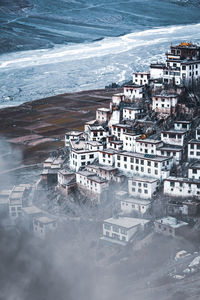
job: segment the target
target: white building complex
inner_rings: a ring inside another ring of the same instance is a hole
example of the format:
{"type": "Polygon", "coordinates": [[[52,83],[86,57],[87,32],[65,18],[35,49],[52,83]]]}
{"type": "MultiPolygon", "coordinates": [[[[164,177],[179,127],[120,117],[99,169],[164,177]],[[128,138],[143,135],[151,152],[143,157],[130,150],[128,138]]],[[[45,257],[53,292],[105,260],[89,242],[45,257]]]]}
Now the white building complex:
{"type": "Polygon", "coordinates": [[[118,217],[116,218],[110,218],[105,220],[103,224],[103,238],[101,238],[105,241],[113,242],[118,244],[125,245],[132,239],[134,235],[138,230],[143,229],[148,225],[149,221],[150,220],[143,219],[124,217],[118,217]]]}
{"type": "Polygon", "coordinates": [[[138,199],[130,197],[128,198],[126,198],[120,201],[121,207],[121,211],[126,214],[131,214],[133,212],[137,212],[141,214],[142,215],[146,213],[149,209],[151,206],[151,201],[148,200],[138,199]]]}
{"type": "Polygon", "coordinates": [[[177,85],[182,85],[180,84],[188,85],[195,84],[198,82],[200,74],[200,46],[190,43],[184,42],[180,44],[175,46],[171,45],[170,51],[166,53],[166,61],[163,65],[163,63],[152,64],[150,67],[150,74],[153,79],[161,78],[166,85],[171,83],[177,85]]]}
{"type": "Polygon", "coordinates": [[[160,183],[158,179],[148,177],[144,177],[134,176],[133,177],[128,179],[128,191],[131,196],[133,196],[137,198],[147,199],[151,199],[154,194],[155,196],[156,191],[158,190],[159,184],[160,183]]]}
{"type": "Polygon", "coordinates": [[[198,180],[187,178],[173,177],[171,176],[164,180],[164,194],[167,195],[175,197],[200,197],[200,180],[198,180]]]}

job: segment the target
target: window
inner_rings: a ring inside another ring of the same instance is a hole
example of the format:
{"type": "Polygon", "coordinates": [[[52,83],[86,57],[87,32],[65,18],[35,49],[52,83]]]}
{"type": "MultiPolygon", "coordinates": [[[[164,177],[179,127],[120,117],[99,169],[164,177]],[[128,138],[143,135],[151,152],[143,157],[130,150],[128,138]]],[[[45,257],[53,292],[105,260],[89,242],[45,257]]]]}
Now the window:
{"type": "Polygon", "coordinates": [[[125,228],[121,228],[121,234],[127,235],[127,230],[125,228]]]}
{"type": "Polygon", "coordinates": [[[90,159],[94,158],[94,154],[90,154],[89,157],[90,159]]]}
{"type": "Polygon", "coordinates": [[[149,160],[147,164],[149,166],[151,166],[151,162],[149,160]]]}
{"type": "Polygon", "coordinates": [[[148,190],[145,189],[144,192],[146,194],[148,194],[148,190]]]}
{"type": "Polygon", "coordinates": [[[124,157],[124,161],[127,162],[127,157],[124,157]]]}
{"type": "Polygon", "coordinates": [[[120,239],[119,235],[115,234],[112,234],[112,238],[117,239],[115,240],[120,240],[120,239]]]}
{"type": "Polygon", "coordinates": [[[142,193],[142,190],[140,189],[137,190],[139,191],[137,192],[142,193]]]}
{"type": "Polygon", "coordinates": [[[119,231],[119,227],[114,225],[111,227],[113,227],[113,231],[118,233],[119,231]]]}
{"type": "Polygon", "coordinates": [[[87,157],[85,155],[81,155],[81,160],[83,160],[87,157]]]}
{"type": "Polygon", "coordinates": [[[111,225],[107,224],[104,224],[104,228],[107,230],[110,230],[111,229],[111,225]]]}
{"type": "Polygon", "coordinates": [[[175,186],[175,183],[174,182],[170,182],[170,186],[173,187],[175,186]]]}

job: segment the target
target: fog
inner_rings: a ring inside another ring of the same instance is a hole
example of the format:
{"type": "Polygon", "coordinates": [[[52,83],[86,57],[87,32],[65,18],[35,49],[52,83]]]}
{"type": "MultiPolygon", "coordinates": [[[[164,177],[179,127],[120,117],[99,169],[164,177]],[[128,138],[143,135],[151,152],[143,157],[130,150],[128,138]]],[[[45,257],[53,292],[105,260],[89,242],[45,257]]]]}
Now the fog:
{"type": "MultiPolygon", "coordinates": [[[[99,239],[102,233],[102,218],[108,217],[116,207],[115,201],[109,204],[101,205],[97,208],[92,208],[74,203],[72,208],[77,209],[77,219],[63,221],[58,230],[44,240],[37,238],[21,224],[12,226],[5,222],[5,218],[1,215],[0,225],[0,300],[7,300],[78,300],[138,300],[197,299],[198,286],[194,287],[192,291],[188,292],[188,285],[184,286],[183,282],[170,279],[168,275],[174,268],[174,258],[176,251],[184,249],[191,251],[196,250],[194,246],[182,239],[178,240],[157,235],[149,231],[143,237],[127,247],[120,247],[102,243],[99,239]]],[[[21,156],[19,152],[14,152],[9,158],[9,164],[6,163],[5,156],[1,156],[0,166],[1,180],[1,186],[9,186],[9,182],[14,182],[15,172],[10,172],[4,177],[3,173],[10,165],[14,166],[21,156]]],[[[6,143],[1,141],[1,151],[10,148],[6,143]]],[[[40,202],[44,200],[41,195],[40,202]]]]}

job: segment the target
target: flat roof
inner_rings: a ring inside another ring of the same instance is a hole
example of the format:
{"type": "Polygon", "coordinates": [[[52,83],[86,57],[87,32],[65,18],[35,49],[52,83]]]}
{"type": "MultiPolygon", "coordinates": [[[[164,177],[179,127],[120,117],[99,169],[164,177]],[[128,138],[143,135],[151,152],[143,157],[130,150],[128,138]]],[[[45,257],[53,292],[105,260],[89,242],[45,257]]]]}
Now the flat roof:
{"type": "Polygon", "coordinates": [[[88,177],[91,176],[95,175],[95,173],[85,170],[76,172],[77,174],[88,177]]]}
{"type": "Polygon", "coordinates": [[[162,162],[167,160],[171,158],[171,157],[160,156],[154,155],[146,154],[131,152],[125,152],[127,151],[118,153],[118,155],[122,155],[132,157],[143,159],[155,161],[162,162]]]}
{"type": "Polygon", "coordinates": [[[186,124],[191,124],[193,122],[191,121],[176,121],[173,123],[186,124]]]}
{"type": "Polygon", "coordinates": [[[191,60],[187,61],[189,60],[185,60],[181,62],[181,65],[187,65],[196,64],[200,63],[200,60],[197,60],[193,61],[195,60],[191,60]]]}
{"type": "Polygon", "coordinates": [[[128,179],[129,180],[134,181],[145,182],[152,183],[160,180],[154,178],[142,176],[135,176],[128,179]]]}
{"type": "Polygon", "coordinates": [[[189,169],[200,169],[200,162],[197,162],[189,166],[189,169]]]}
{"type": "Polygon", "coordinates": [[[115,95],[114,93],[112,97],[115,96],[113,97],[118,96],[116,97],[120,96],[124,96],[124,93],[116,93],[115,95]]]}
{"type": "Polygon", "coordinates": [[[34,219],[38,221],[41,223],[46,224],[51,223],[56,221],[57,220],[46,216],[40,216],[42,217],[38,217],[34,219]]]}
{"type": "Polygon", "coordinates": [[[84,140],[85,141],[82,140],[78,142],[74,140],[69,141],[71,142],[72,149],[73,148],[77,150],[81,150],[85,149],[86,141],[84,140]]]}
{"type": "Polygon", "coordinates": [[[105,131],[105,129],[101,126],[95,125],[91,125],[90,128],[91,131],[99,131],[97,130],[105,131]]]}
{"type": "Polygon", "coordinates": [[[178,177],[170,176],[166,178],[165,177],[164,181],[171,181],[178,182],[187,183],[196,184],[200,184],[200,180],[187,178],[182,177],[178,177]]]}
{"type": "Polygon", "coordinates": [[[182,135],[187,133],[187,130],[178,130],[172,129],[170,130],[160,132],[163,133],[169,133],[182,134],[182,135]]]}
{"type": "Polygon", "coordinates": [[[54,161],[55,159],[55,157],[51,157],[47,158],[44,162],[44,163],[48,163],[49,161],[49,163],[54,161]]]}
{"type": "Polygon", "coordinates": [[[162,97],[169,98],[176,97],[174,98],[178,97],[178,94],[173,93],[175,94],[171,93],[171,94],[166,93],[162,93],[160,94],[154,94],[153,97],[162,97]]]}
{"type": "Polygon", "coordinates": [[[110,140],[109,143],[118,144],[123,144],[123,141],[117,140],[110,140]]]}
{"type": "Polygon", "coordinates": [[[173,217],[169,216],[162,218],[154,221],[157,223],[158,223],[169,226],[176,229],[176,228],[180,228],[180,227],[188,225],[188,223],[181,221],[180,221],[173,217]]]}
{"type": "Polygon", "coordinates": [[[187,143],[190,144],[200,144],[200,140],[192,139],[187,143]]]}
{"type": "Polygon", "coordinates": [[[131,133],[127,132],[122,135],[136,136],[141,136],[141,134],[131,133]]]}
{"type": "Polygon", "coordinates": [[[109,112],[110,112],[110,109],[109,108],[105,108],[101,107],[103,108],[97,108],[98,111],[109,112]]]}
{"type": "Polygon", "coordinates": [[[146,205],[150,205],[151,203],[151,201],[149,200],[141,199],[137,199],[130,197],[132,198],[126,198],[120,201],[123,202],[127,202],[131,203],[140,204],[145,206],[146,205]]]}
{"type": "Polygon", "coordinates": [[[39,208],[35,206],[30,206],[28,207],[23,207],[22,210],[28,214],[33,214],[42,213],[42,210],[39,208]]]}
{"type": "Polygon", "coordinates": [[[98,121],[95,120],[97,119],[85,122],[85,124],[90,125],[94,124],[98,121]]]}
{"type": "Polygon", "coordinates": [[[103,183],[107,182],[107,180],[102,178],[95,174],[94,176],[89,177],[89,181],[90,180],[94,181],[98,183],[103,183]]]}
{"type": "Polygon", "coordinates": [[[123,110],[127,110],[125,109],[130,110],[141,110],[141,108],[135,107],[124,107],[123,110]]]}
{"type": "Polygon", "coordinates": [[[113,124],[112,127],[117,127],[126,128],[130,128],[133,126],[126,124],[122,124],[118,123],[120,124],[113,124]]]}
{"type": "Polygon", "coordinates": [[[87,144],[95,146],[102,146],[102,143],[101,143],[97,141],[88,141],[87,144]]]}
{"type": "Polygon", "coordinates": [[[116,167],[111,166],[107,165],[102,165],[98,164],[100,165],[91,164],[84,166],[87,168],[91,168],[89,167],[96,169],[100,169],[108,171],[118,170],[118,168],[116,167]]]}
{"type": "Polygon", "coordinates": [[[146,75],[150,75],[150,72],[149,71],[143,72],[141,72],[137,71],[139,72],[134,72],[131,74],[139,74],[146,75]]]}
{"type": "Polygon", "coordinates": [[[109,148],[108,149],[100,150],[98,151],[100,152],[109,154],[113,155],[119,152],[116,152],[118,151],[110,148],[109,148]]]}
{"type": "Polygon", "coordinates": [[[163,63],[151,63],[150,66],[150,68],[164,68],[165,66],[165,64],[163,63]]]}
{"type": "Polygon", "coordinates": [[[74,130],[75,131],[71,131],[64,133],[68,135],[78,136],[84,133],[82,131],[74,130]]]}
{"type": "Polygon", "coordinates": [[[104,223],[108,223],[114,225],[115,225],[129,229],[131,228],[139,225],[143,225],[151,221],[148,221],[150,220],[136,218],[124,217],[120,217],[116,218],[111,218],[104,220],[104,223]]]}
{"type": "Polygon", "coordinates": [[[88,177],[88,180],[94,181],[98,183],[102,183],[107,182],[107,180],[100,177],[94,173],[86,170],[81,171],[75,172],[78,174],[82,176],[84,176],[88,177]]]}
{"type": "Polygon", "coordinates": [[[66,160],[63,158],[58,158],[54,160],[53,163],[54,164],[59,164],[64,162],[66,160]]]}
{"type": "Polygon", "coordinates": [[[141,143],[156,144],[162,143],[164,142],[160,140],[150,139],[137,139],[136,143],[137,142],[141,143]]]}
{"type": "Polygon", "coordinates": [[[70,175],[74,174],[74,172],[69,170],[63,169],[62,169],[57,172],[63,175],[70,175]]]}
{"type": "Polygon", "coordinates": [[[183,151],[183,147],[174,145],[163,145],[165,146],[161,146],[157,148],[157,150],[172,151],[180,152],[183,151]]]}
{"type": "Polygon", "coordinates": [[[139,85],[132,83],[134,84],[130,84],[124,85],[124,88],[136,88],[137,89],[143,87],[143,85],[139,85]]]}

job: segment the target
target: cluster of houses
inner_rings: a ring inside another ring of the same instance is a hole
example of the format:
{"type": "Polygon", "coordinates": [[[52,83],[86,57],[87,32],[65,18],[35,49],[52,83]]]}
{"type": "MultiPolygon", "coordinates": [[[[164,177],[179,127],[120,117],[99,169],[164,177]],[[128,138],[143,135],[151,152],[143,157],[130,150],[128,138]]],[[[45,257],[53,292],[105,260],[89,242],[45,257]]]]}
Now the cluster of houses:
{"type": "MultiPolygon", "coordinates": [[[[181,220],[182,216],[197,216],[199,212],[200,194],[200,130],[198,116],[180,118],[178,112],[180,98],[187,87],[198,83],[200,76],[200,47],[189,43],[181,43],[180,45],[172,46],[170,52],[166,53],[166,63],[151,64],[149,72],[137,72],[133,73],[132,83],[123,87],[123,92],[113,95],[109,106],[96,109],[96,119],[86,122],[83,132],[75,130],[65,133],[65,146],[69,156],[49,157],[44,163],[40,182],[36,188],[50,189],[53,185],[59,193],[66,197],[77,190],[83,195],[88,197],[93,205],[110,200],[112,189],[112,195],[119,203],[120,209],[119,214],[103,221],[103,235],[101,239],[124,245],[132,239],[138,230],[143,230],[152,225],[150,213],[154,199],[160,195],[167,200],[167,215],[154,221],[154,228],[157,232],[173,236],[183,233],[188,225],[186,221],[181,220]]],[[[40,216],[33,219],[33,227],[35,232],[40,232],[42,224],[52,224],[48,227],[56,228],[56,220],[49,221],[48,217],[40,216]]],[[[32,213],[32,208],[24,208],[15,206],[15,214],[19,214],[23,209],[25,214],[32,213]]],[[[14,210],[10,204],[9,211],[12,216],[14,210]]]]}
{"type": "Polygon", "coordinates": [[[0,213],[1,217],[8,217],[11,222],[8,224],[22,223],[25,229],[29,231],[34,233],[34,235],[40,238],[45,238],[48,234],[57,228],[57,221],[55,217],[42,210],[36,206],[32,204],[32,202],[34,187],[29,184],[22,184],[15,186],[10,190],[1,190],[0,195],[0,213]]]}

